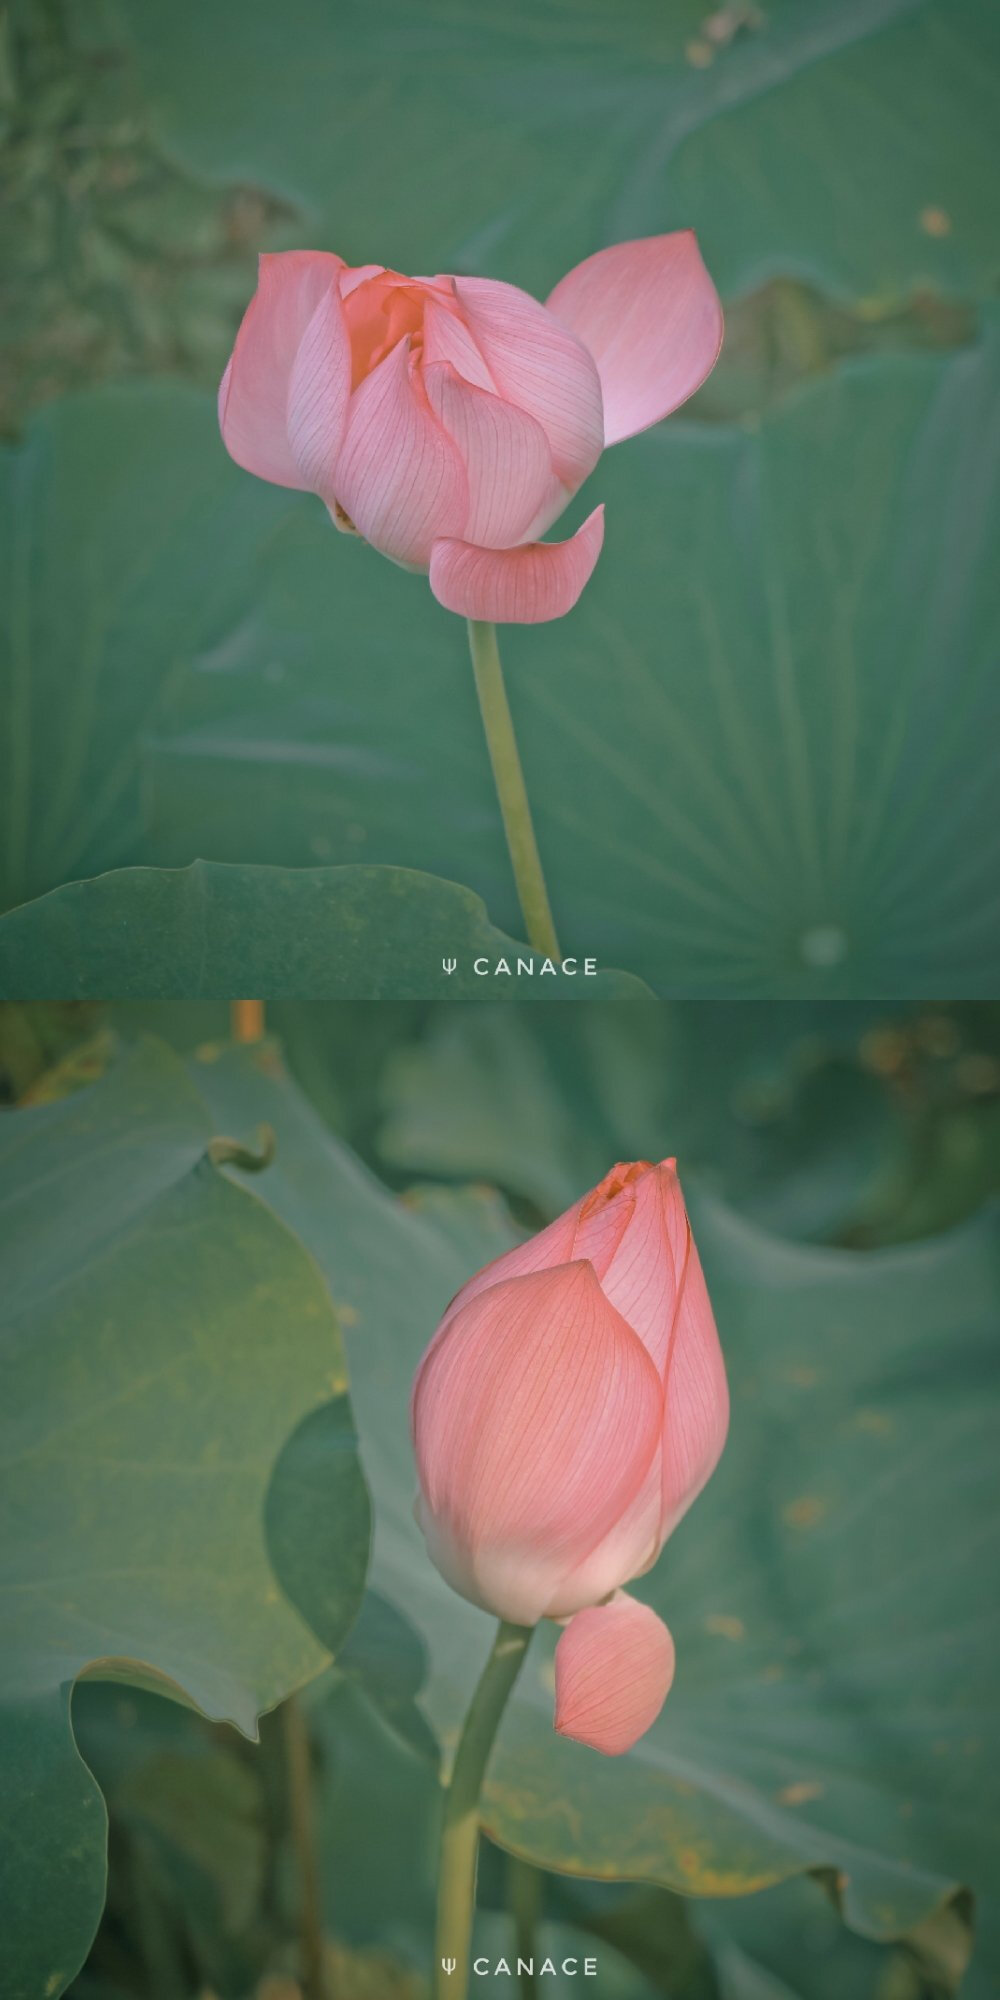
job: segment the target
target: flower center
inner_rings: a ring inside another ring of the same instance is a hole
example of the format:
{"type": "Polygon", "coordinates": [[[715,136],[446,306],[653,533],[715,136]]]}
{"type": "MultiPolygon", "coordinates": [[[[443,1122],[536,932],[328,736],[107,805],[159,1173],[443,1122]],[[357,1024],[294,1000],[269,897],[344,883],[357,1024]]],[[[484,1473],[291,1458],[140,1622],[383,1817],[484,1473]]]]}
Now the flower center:
{"type": "Polygon", "coordinates": [[[430,281],[409,278],[393,271],[385,270],[359,284],[344,301],[352,358],[352,391],[388,355],[401,339],[408,336],[411,344],[411,362],[419,361],[423,348],[425,306],[430,299],[447,306],[450,302],[446,292],[430,281]]]}

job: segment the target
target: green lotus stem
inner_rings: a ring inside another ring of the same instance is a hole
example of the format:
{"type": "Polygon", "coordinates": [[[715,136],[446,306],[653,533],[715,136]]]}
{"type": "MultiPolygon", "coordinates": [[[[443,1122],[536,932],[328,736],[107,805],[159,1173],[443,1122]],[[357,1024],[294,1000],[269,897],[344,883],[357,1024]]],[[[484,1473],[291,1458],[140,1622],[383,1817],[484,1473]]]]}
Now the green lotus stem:
{"type": "Polygon", "coordinates": [[[530,946],[555,960],[560,954],[531,815],[504,679],[494,623],[468,620],[469,641],[478,698],[519,901],[530,946]]]}
{"type": "MultiPolygon", "coordinates": [[[[507,1867],[507,1895],[514,1921],[517,1959],[524,1965],[534,1965],[537,1929],[542,1907],[543,1878],[539,1870],[518,1856],[510,1855],[507,1867]]],[[[532,2000],[536,1992],[536,1982],[533,1972],[522,1971],[520,1975],[520,1992],[523,2000],[532,2000]]]]}
{"type": "Polygon", "coordinates": [[[288,1788],[287,1799],[290,1828],[298,1875],[299,1913],[300,1977],[304,2000],[328,2000],[325,1972],[322,1909],[314,1825],[310,1748],[304,1714],[297,1697],[292,1694],[281,1707],[281,1715],[288,1788]]]}
{"type": "Polygon", "coordinates": [[[499,1624],[494,1643],[466,1714],[443,1807],[433,1988],[434,2000],[465,2000],[468,1988],[470,1952],[474,1916],[479,1829],[479,1802],[484,1775],[501,1717],[524,1660],[533,1628],[505,1622],[499,1624]]]}

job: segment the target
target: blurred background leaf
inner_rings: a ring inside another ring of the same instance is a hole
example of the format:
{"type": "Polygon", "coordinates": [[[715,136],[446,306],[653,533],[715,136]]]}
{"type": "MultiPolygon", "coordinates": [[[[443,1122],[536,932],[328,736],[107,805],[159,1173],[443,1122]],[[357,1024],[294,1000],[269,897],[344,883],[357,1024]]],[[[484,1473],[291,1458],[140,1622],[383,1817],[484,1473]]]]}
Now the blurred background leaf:
{"type": "MultiPolygon", "coordinates": [[[[680,1166],[757,1224],[784,1237],[865,1245],[909,1239],[946,1228],[1000,1192],[1000,1012],[995,1003],[922,1008],[867,1004],[716,1003],[597,1007],[528,1024],[506,1009],[435,1009],[418,1033],[391,1050],[378,1085],[386,1116],[369,1149],[395,1176],[495,1182],[532,1222],[552,1216],[603,1175],[610,1158],[679,1156],[680,1166]]],[[[328,1015],[307,1011],[287,1023],[294,1062],[302,1048],[315,1050],[300,1073],[314,1077],[328,1015]]]]}
{"type": "MultiPolygon", "coordinates": [[[[162,0],[119,0],[159,135],[186,167],[217,182],[252,177],[303,209],[311,238],[357,263],[375,259],[405,270],[474,269],[515,281],[544,296],[565,269],[603,243],[689,224],[697,229],[725,294],[741,293],[779,269],[801,271],[840,297],[898,299],[922,283],[963,296],[989,294],[1000,270],[996,212],[989,193],[996,162],[993,87],[1000,61],[996,12],[982,0],[790,0],[710,9],[702,0],[626,0],[611,11],[602,0],[562,0],[543,12],[520,0],[498,12],[431,0],[416,13],[402,0],[295,0],[277,17],[267,0],[212,0],[195,13],[162,0]]],[[[111,38],[115,13],[90,38],[111,38]]]]}
{"type": "MultiPolygon", "coordinates": [[[[146,1042],[114,1064],[100,1081],[6,1116],[0,1130],[6,1282],[2,1330],[6,1378],[3,1567],[5,1642],[0,1711],[8,1808],[19,1837],[4,1848],[4,1992],[14,2000],[61,1992],[85,1955],[103,1903],[106,1818],[100,1794],[74,1740],[69,1703],[80,1675],[157,1687],[253,1735],[259,1714],[321,1671],[352,1621],[364,1586],[369,1507],[342,1401],[340,1450],[325,1456],[320,1495],[332,1525],[310,1541],[324,1561],[322,1637],[316,1639],[292,1604],[312,1610],[297,1573],[297,1540],[316,1503],[317,1478],[303,1482],[303,1452],[289,1436],[308,1412],[345,1393],[346,1377],[337,1324],[319,1272],[299,1241],[247,1190],[225,1180],[211,1160],[211,1118],[179,1061],[161,1044],[146,1042]]],[[[146,1836],[169,1845],[184,1808],[165,1778],[144,1822],[146,1836]]],[[[233,1805],[230,1769],[214,1766],[206,1779],[206,1811],[233,1805]]],[[[188,1846],[210,1838],[206,1825],[188,1835],[188,1846]]]]}

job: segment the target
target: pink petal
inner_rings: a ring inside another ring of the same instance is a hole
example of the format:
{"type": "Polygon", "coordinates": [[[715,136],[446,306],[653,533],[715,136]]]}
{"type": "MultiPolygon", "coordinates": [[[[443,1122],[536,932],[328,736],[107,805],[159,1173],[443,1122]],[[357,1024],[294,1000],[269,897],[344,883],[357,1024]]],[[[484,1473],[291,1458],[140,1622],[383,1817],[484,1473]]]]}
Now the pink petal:
{"type": "Polygon", "coordinates": [[[551,453],[545,433],[535,420],[499,397],[466,383],[448,363],[424,367],[423,378],[430,405],[457,447],[464,463],[469,486],[469,512],[462,532],[467,541],[486,548],[506,548],[526,532],[552,482],[551,453]]]}
{"type": "Polygon", "coordinates": [[[575,605],[596,565],[604,535],[604,505],[598,506],[569,541],[554,544],[535,542],[504,550],[483,549],[463,540],[441,538],[434,542],[430,558],[430,582],[432,591],[445,608],[472,619],[509,623],[537,623],[563,616],[575,605]]]}
{"type": "MultiPolygon", "coordinates": [[[[663,1378],[666,1372],[669,1346],[688,1246],[689,1232],[686,1211],[672,1160],[649,1170],[633,1187],[633,1204],[626,1231],[600,1276],[605,1293],[641,1338],[663,1378]]],[[[589,1254],[580,1247],[574,1254],[589,1254]]]]}
{"type": "Polygon", "coordinates": [[[723,310],[692,231],[686,230],[612,246],[585,259],[562,279],[547,300],[547,309],[584,342],[598,365],[603,396],[605,445],[613,444],[654,424],[685,402],[708,376],[717,360],[723,337],[723,310]]]}
{"type": "Polygon", "coordinates": [[[429,299],[424,310],[424,368],[448,361],[464,380],[481,389],[496,392],[496,386],[470,329],[460,315],[429,299]]]}
{"type": "Polygon", "coordinates": [[[573,1569],[561,1578],[557,1588],[545,1606],[545,1617],[561,1620],[602,1600],[619,1587],[651,1568],[661,1549],[660,1529],[662,1481],[660,1450],[656,1451],[641,1486],[612,1528],[590,1548],[573,1569]]]}
{"type": "Polygon", "coordinates": [[[640,1185],[658,1171],[648,1161],[617,1162],[603,1178],[575,1207],[574,1256],[585,1257],[593,1263],[602,1281],[632,1223],[640,1185]]]}
{"type": "Polygon", "coordinates": [[[410,381],[409,340],[403,338],[361,383],[350,400],[347,428],[336,471],[336,498],[360,533],[382,553],[405,565],[426,569],[435,540],[461,532],[468,510],[468,484],[459,452],[410,381]]]}
{"type": "Polygon", "coordinates": [[[500,1282],[455,1313],[422,1361],[413,1387],[412,1422],[421,1493],[419,1516],[432,1558],[455,1589],[502,1617],[533,1624],[555,1598],[560,1583],[612,1529],[642,1486],[659,1444],[663,1387],[640,1342],[605,1299],[590,1264],[574,1263],[500,1282]]]}
{"type": "Polygon", "coordinates": [[[518,288],[500,281],[463,277],[455,280],[456,294],[473,335],[500,393],[540,422],[551,444],[556,474],[573,493],[597,463],[604,437],[600,380],[593,358],[584,344],[532,297],[518,288]]]}
{"type": "Polygon", "coordinates": [[[226,448],[237,463],[258,476],[281,485],[308,490],[312,482],[303,473],[289,440],[287,420],[289,390],[298,349],[317,308],[331,288],[336,292],[343,261],[331,253],[295,251],[261,256],[257,291],[246,312],[220,387],[218,403],[219,424],[226,448]]]}
{"type": "Polygon", "coordinates": [[[342,298],[347,298],[362,284],[384,272],[385,268],[375,263],[359,267],[344,266],[340,276],[339,287],[342,298]]]}
{"type": "Polygon", "coordinates": [[[610,1756],[620,1755],[629,1750],[657,1719],[673,1680],[675,1663],[674,1643],[667,1627],[649,1607],[621,1593],[609,1603],[577,1612],[561,1635],[555,1653],[556,1704],[555,1727],[558,1732],[610,1756]]]}
{"type": "Polygon", "coordinates": [[[293,362],[287,398],[287,435],[296,463],[308,487],[331,502],[334,496],[334,470],[345,430],[351,387],[351,348],[339,290],[331,286],[323,295],[306,328],[293,362]]]}
{"type": "Polygon", "coordinates": [[[662,1459],[662,1499],[661,1542],[669,1535],[705,1485],[720,1457],[728,1432],[729,1400],[725,1367],[699,1256],[688,1226],[685,1259],[680,1281],[680,1293],[669,1343],[662,1459]]]}
{"type": "Polygon", "coordinates": [[[588,1261],[602,1280],[635,1211],[636,1187],[645,1175],[656,1171],[648,1162],[617,1163],[594,1188],[543,1229],[489,1263],[464,1284],[449,1305],[442,1324],[464,1303],[501,1280],[576,1260],[588,1261]]]}

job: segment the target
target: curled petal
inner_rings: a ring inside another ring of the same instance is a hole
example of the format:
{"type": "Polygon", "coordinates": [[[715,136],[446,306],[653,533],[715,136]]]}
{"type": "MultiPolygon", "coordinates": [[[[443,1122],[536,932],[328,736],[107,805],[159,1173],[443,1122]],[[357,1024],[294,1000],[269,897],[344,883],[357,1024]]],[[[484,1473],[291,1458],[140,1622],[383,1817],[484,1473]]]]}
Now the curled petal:
{"type": "Polygon", "coordinates": [[[596,364],[586,346],[553,315],[521,289],[499,281],[464,277],[455,280],[456,293],[464,315],[500,393],[540,422],[549,440],[557,476],[573,493],[593,468],[602,450],[604,435],[600,381],[596,364]]]}
{"type": "Polygon", "coordinates": [[[342,298],[346,299],[363,284],[384,273],[385,267],[373,263],[358,267],[344,266],[339,278],[339,287],[342,298]]]}
{"type": "Polygon", "coordinates": [[[729,1406],[727,1379],[716,1327],[698,1253],[687,1223],[685,1255],[666,1365],[666,1386],[662,1460],[662,1500],[661,1541],[667,1538],[709,1479],[721,1456],[728,1430],[729,1406]]]}
{"type": "Polygon", "coordinates": [[[551,452],[542,427],[517,407],[465,381],[448,363],[424,368],[424,381],[430,405],[457,447],[464,462],[469,489],[469,510],[463,531],[464,540],[489,549],[509,547],[529,527],[552,480],[551,452]]]}
{"type": "Polygon", "coordinates": [[[460,532],[468,510],[468,485],[459,451],[412,386],[409,363],[409,342],[404,337],[361,383],[350,400],[346,433],[336,469],[336,499],[364,538],[386,555],[405,565],[426,568],[435,539],[460,532]]]}
{"type": "Polygon", "coordinates": [[[292,366],[287,399],[287,434],[294,458],[305,483],[330,503],[334,496],[334,472],[345,429],[351,386],[351,348],[339,290],[331,285],[323,295],[304,332],[292,366]]]}
{"type": "MultiPolygon", "coordinates": [[[[671,1338],[691,1235],[673,1160],[648,1169],[634,1184],[627,1226],[601,1272],[602,1285],[609,1299],[630,1323],[644,1343],[662,1377],[666,1375],[671,1338]]],[[[578,1245],[586,1241],[582,1230],[578,1232],[578,1245]]],[[[580,1246],[574,1254],[587,1255],[588,1251],[580,1246]]]]}
{"type": "Polygon", "coordinates": [[[672,1684],[675,1664],[674,1644],[668,1628],[649,1607],[620,1592],[611,1602],[579,1611],[561,1634],[555,1653],[556,1704],[555,1727],[558,1732],[610,1756],[619,1755],[630,1749],[656,1720],[672,1684]]]}
{"type": "Polygon", "coordinates": [[[337,293],[342,261],[333,254],[295,251],[261,256],[257,290],[244,317],[220,387],[218,405],[220,427],[226,448],[238,464],[260,477],[285,486],[308,490],[312,484],[298,461],[288,434],[288,400],[294,365],[304,335],[327,292],[337,293]]]}
{"type": "Polygon", "coordinates": [[[432,591],[445,608],[471,619],[508,623],[540,623],[563,616],[576,604],[597,563],[604,536],[604,507],[599,505],[570,540],[560,543],[535,542],[502,550],[484,549],[462,539],[436,539],[430,554],[430,582],[432,591]]]}
{"type": "Polygon", "coordinates": [[[424,366],[429,369],[439,363],[448,362],[465,381],[478,388],[496,393],[496,386],[471,331],[460,314],[433,300],[428,300],[424,312],[424,366]]]}
{"type": "Polygon", "coordinates": [[[658,1448],[663,1404],[661,1383],[641,1344],[604,1297],[590,1264],[574,1263],[495,1284],[453,1315],[424,1358],[413,1387],[412,1424],[421,1495],[418,1510],[430,1554],[453,1588],[502,1617],[533,1624],[555,1599],[560,1583],[612,1529],[641,1489],[658,1448]]]}
{"type": "Polygon", "coordinates": [[[685,402],[709,375],[718,357],[723,337],[723,310],[692,231],[686,230],[611,246],[584,260],[562,279],[547,300],[547,309],[586,344],[599,369],[604,409],[604,441],[607,446],[649,427],[685,402]]]}

